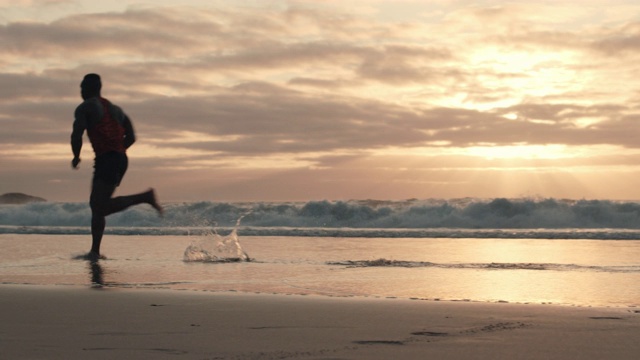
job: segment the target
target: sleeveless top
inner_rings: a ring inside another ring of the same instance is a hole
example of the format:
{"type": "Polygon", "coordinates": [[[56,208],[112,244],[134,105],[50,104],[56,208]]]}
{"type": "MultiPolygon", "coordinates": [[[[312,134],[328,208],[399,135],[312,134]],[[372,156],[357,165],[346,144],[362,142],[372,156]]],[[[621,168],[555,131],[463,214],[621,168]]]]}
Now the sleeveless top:
{"type": "Polygon", "coordinates": [[[103,108],[103,118],[86,130],[96,156],[112,151],[121,153],[125,153],[126,149],[124,145],[124,141],[125,129],[118,121],[111,116],[109,109],[111,105],[108,100],[100,97],[99,100],[103,108]]]}

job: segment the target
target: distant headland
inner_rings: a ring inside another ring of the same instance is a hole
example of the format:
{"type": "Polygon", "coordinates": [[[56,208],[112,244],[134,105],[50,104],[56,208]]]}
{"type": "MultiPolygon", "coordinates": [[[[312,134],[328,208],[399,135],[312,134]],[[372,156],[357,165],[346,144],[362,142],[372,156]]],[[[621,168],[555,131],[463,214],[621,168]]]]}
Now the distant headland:
{"type": "Polygon", "coordinates": [[[0,204],[24,204],[34,202],[46,202],[46,199],[25,194],[21,193],[6,193],[1,195],[0,196],[0,204]]]}

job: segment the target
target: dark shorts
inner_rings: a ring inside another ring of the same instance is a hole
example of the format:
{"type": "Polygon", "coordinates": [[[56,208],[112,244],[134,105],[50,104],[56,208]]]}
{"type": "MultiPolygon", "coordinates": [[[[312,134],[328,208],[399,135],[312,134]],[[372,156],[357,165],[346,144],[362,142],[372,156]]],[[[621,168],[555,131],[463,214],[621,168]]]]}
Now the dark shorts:
{"type": "Polygon", "coordinates": [[[119,186],[121,181],[125,174],[128,166],[128,159],[126,154],[117,152],[108,152],[95,157],[93,181],[100,180],[111,185],[119,186]]]}

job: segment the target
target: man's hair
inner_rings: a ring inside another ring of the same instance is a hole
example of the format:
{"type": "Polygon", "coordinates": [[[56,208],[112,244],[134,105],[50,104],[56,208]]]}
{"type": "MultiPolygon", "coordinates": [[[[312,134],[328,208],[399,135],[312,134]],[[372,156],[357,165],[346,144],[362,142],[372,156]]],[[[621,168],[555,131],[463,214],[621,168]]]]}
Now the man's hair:
{"type": "Polygon", "coordinates": [[[98,74],[92,73],[84,76],[83,80],[81,84],[81,87],[86,90],[93,93],[99,93],[102,85],[100,76],[98,74]]]}

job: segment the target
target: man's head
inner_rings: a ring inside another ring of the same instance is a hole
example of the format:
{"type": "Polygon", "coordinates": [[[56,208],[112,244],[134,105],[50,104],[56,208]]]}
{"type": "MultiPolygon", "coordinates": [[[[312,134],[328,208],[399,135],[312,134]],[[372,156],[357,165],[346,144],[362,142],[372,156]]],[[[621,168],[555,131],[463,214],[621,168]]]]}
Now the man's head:
{"type": "Polygon", "coordinates": [[[101,86],[102,86],[100,75],[93,73],[85,75],[81,84],[81,94],[84,100],[96,96],[100,96],[101,86]]]}

